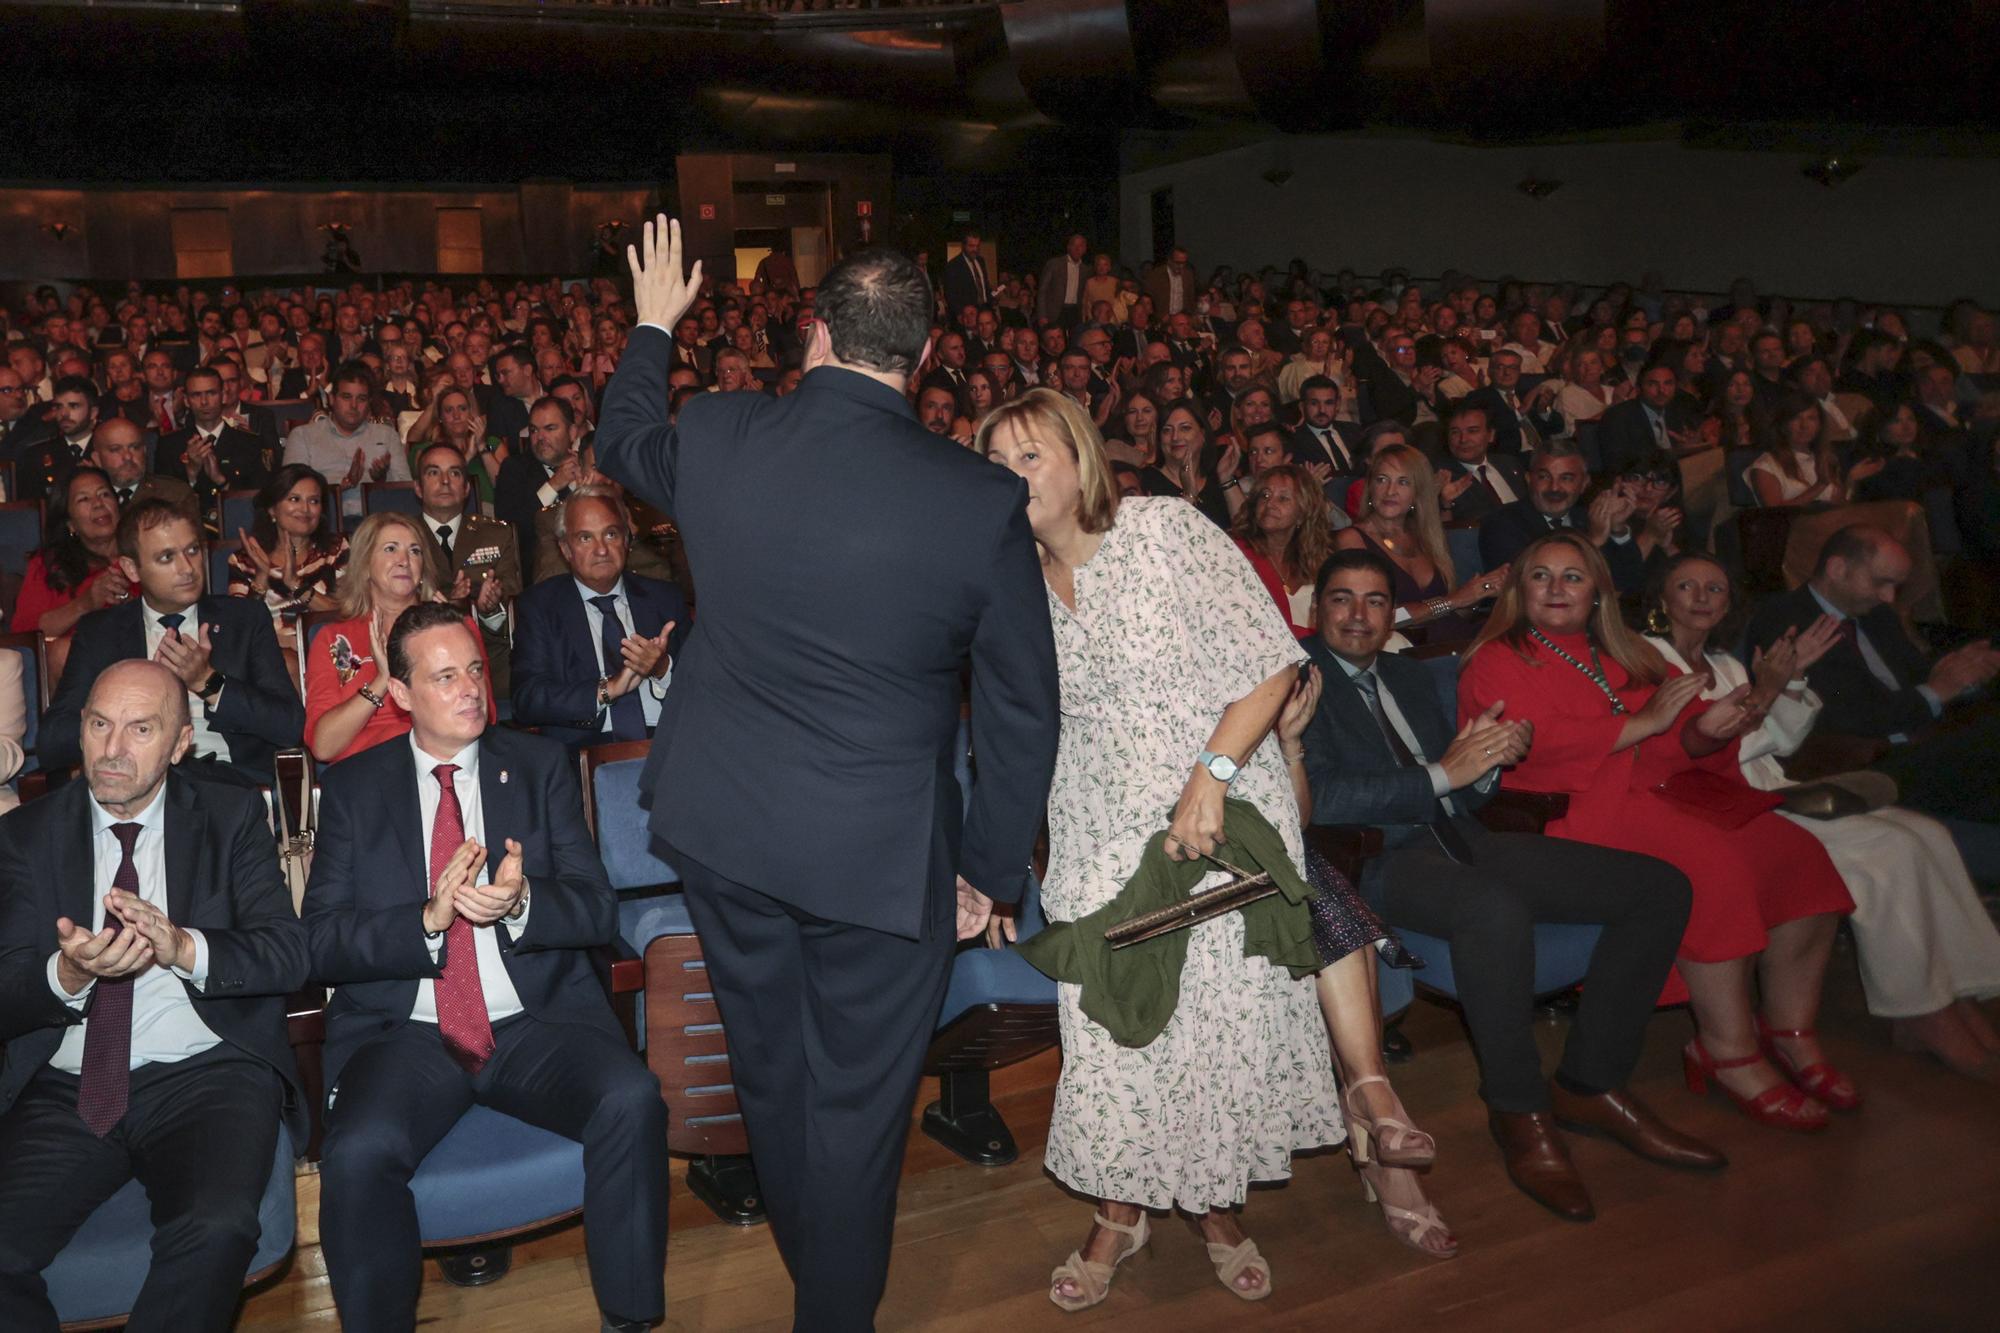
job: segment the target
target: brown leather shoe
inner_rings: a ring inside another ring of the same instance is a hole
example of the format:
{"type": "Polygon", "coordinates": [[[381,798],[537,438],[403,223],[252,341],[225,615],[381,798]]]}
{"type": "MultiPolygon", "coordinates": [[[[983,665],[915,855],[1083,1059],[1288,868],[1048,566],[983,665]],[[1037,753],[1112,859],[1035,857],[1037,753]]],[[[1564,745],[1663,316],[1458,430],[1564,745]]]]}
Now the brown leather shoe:
{"type": "Polygon", "coordinates": [[[1728,1166],[1724,1153],[1665,1124],[1652,1110],[1627,1090],[1615,1090],[1593,1096],[1582,1096],[1552,1082],[1550,1089],[1555,1122],[1565,1130],[1612,1139],[1646,1160],[1681,1169],[1711,1171],[1728,1166]]]}
{"type": "Polygon", "coordinates": [[[1512,1113],[1489,1111],[1489,1129],[1502,1151],[1508,1175],[1526,1195],[1565,1220],[1584,1223],[1595,1218],[1594,1206],[1570,1159],[1550,1112],[1512,1113]]]}

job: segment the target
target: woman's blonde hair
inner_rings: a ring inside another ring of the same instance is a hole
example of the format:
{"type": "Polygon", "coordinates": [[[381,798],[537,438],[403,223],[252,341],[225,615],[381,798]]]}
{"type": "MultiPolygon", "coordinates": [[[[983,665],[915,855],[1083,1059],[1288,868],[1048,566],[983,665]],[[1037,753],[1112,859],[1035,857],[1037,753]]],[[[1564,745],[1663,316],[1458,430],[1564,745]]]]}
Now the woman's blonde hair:
{"type": "Polygon", "coordinates": [[[1008,402],[996,405],[981,423],[974,442],[974,451],[984,457],[993,432],[1009,424],[1022,439],[1060,442],[1068,448],[1077,465],[1080,487],[1077,509],[1078,523],[1085,533],[1104,533],[1112,528],[1120,494],[1098,430],[1088,414],[1070,396],[1045,388],[1035,388],[1008,402]]]}
{"type": "Polygon", "coordinates": [[[1256,486],[1238,514],[1232,530],[1235,535],[1255,546],[1259,538],[1258,514],[1263,506],[1263,487],[1273,480],[1288,480],[1293,487],[1300,516],[1299,522],[1287,544],[1283,557],[1292,574],[1306,581],[1313,580],[1333,548],[1332,533],[1323,488],[1301,468],[1292,464],[1280,464],[1269,469],[1255,478],[1256,486]]]}
{"type": "Polygon", "coordinates": [[[1416,539],[1420,550],[1436,567],[1448,587],[1456,584],[1456,572],[1443,531],[1435,470],[1422,452],[1406,444],[1385,446],[1370,459],[1363,489],[1363,515],[1373,512],[1373,476],[1383,464],[1393,462],[1412,479],[1412,502],[1404,525],[1416,539]]]}
{"type": "Polygon", "coordinates": [[[1634,684],[1657,684],[1669,674],[1659,650],[1626,625],[1619,612],[1618,594],[1604,559],[1585,534],[1572,530],[1557,530],[1534,541],[1515,558],[1489,618],[1462,656],[1462,662],[1493,641],[1504,642],[1524,659],[1531,659],[1530,625],[1523,588],[1527,576],[1543,553],[1556,545],[1570,548],[1578,557],[1594,587],[1594,603],[1586,630],[1594,643],[1623,668],[1634,684]]]}
{"type": "Polygon", "coordinates": [[[430,601],[439,589],[441,553],[414,515],[400,512],[382,512],[367,516],[351,538],[349,561],[341,574],[338,590],[339,611],[344,618],[351,619],[373,613],[369,574],[376,549],[387,529],[401,527],[411,534],[421,554],[416,602],[430,601]]]}

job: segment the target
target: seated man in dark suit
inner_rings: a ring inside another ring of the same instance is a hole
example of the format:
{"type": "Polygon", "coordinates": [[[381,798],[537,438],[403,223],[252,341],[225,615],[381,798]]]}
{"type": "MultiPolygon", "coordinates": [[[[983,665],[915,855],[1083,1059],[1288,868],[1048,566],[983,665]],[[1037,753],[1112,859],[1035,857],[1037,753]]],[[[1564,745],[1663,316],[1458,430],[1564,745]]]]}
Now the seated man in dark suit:
{"type": "Polygon", "coordinates": [[[1446,418],[1445,442],[1448,455],[1440,461],[1439,487],[1445,495],[1456,489],[1456,496],[1446,501],[1447,519],[1460,522],[1478,522],[1506,505],[1527,499],[1531,490],[1519,459],[1493,453],[1494,435],[1490,421],[1494,408],[1474,402],[1462,401],[1452,407],[1446,418]]]}
{"type": "Polygon", "coordinates": [[[1600,416],[1597,439],[1603,471],[1611,476],[1647,468],[1663,458],[1673,460],[1678,470],[1678,458],[1708,447],[1699,439],[1699,417],[1678,395],[1678,378],[1671,364],[1655,363],[1641,373],[1638,396],[1610,407],[1600,416]]]}
{"type": "Polygon", "coordinates": [[[559,744],[521,732],[487,729],[487,689],[478,639],[454,605],[422,602],[400,614],[386,644],[392,697],[411,714],[411,734],[361,752],[324,773],[317,852],[303,910],[314,976],[337,988],[328,1006],[324,1064],[328,1109],[322,1165],[321,1243],[340,1319],[353,1330],[411,1329],[422,1275],[419,1226],[408,1182],[427,1153],[473,1104],[484,1104],[584,1144],[586,1259],[607,1327],[635,1329],[662,1317],[667,1215],[666,1115],[657,1080],[629,1049],[593,972],[588,950],[612,941],[617,903],[586,828],[574,770],[559,744]]]}
{"type": "Polygon", "coordinates": [[[283,1122],[300,1148],[306,1137],[305,1106],[286,1033],[284,997],[308,975],[305,938],[281,876],[262,801],[253,793],[188,783],[172,766],[192,742],[184,685],[162,665],[128,660],[97,673],[87,702],[83,776],[0,821],[0,1155],[0,1329],[56,1329],[41,1274],[97,1206],[135,1176],[144,1184],[155,1224],[150,1268],[127,1327],[145,1332],[228,1329],[260,1232],[258,1215],[283,1122]]]}
{"type": "Polygon", "coordinates": [[[2000,821],[2000,709],[1989,699],[1963,706],[2000,672],[2000,650],[1982,638],[1931,661],[1906,633],[1892,603],[1911,570],[1910,554],[1883,529],[1853,524],[1834,532],[1820,552],[1813,577],[1805,585],[1767,601],[1752,619],[1748,637],[1751,644],[1766,649],[1790,628],[1805,628],[1826,614],[1842,624],[1842,639],[1807,671],[1807,682],[1824,702],[1818,724],[1826,730],[1888,740],[1893,748],[1874,766],[1897,780],[1901,803],[1938,816],[1990,823],[2000,821]]]}
{"type": "Polygon", "coordinates": [[[1497,349],[1489,357],[1489,384],[1470,391],[1462,401],[1469,404],[1476,403],[1490,408],[1489,421],[1494,431],[1495,452],[1526,457],[1544,441],[1554,440],[1564,431],[1564,417],[1552,404],[1560,386],[1553,379],[1545,379],[1531,387],[1523,382],[1522,358],[1517,350],[1497,349]]]}
{"type": "Polygon", "coordinates": [[[609,488],[583,487],[561,505],[556,541],[571,575],[535,584],[518,602],[514,658],[514,719],[574,746],[599,741],[644,739],[654,733],[669,683],[673,657],[688,632],[685,603],[675,584],[628,573],[626,561],[632,523],[621,499],[609,488]]]}
{"type": "Polygon", "coordinates": [[[1483,566],[1492,570],[1510,562],[1535,539],[1558,528],[1585,529],[1605,559],[1620,592],[1639,590],[1644,578],[1644,559],[1629,524],[1636,504],[1615,488],[1605,488],[1582,510],[1577,503],[1590,481],[1587,465],[1573,443],[1557,439],[1543,443],[1531,457],[1526,498],[1497,508],[1481,522],[1479,540],[1483,566]]]}
{"type": "Polygon", "coordinates": [[[1340,403],[1340,390],[1335,381],[1323,375],[1314,375],[1303,381],[1300,388],[1301,421],[1291,437],[1292,461],[1302,465],[1321,464],[1331,469],[1332,481],[1344,491],[1346,481],[1361,474],[1365,460],[1361,457],[1358,445],[1335,419],[1340,403]]]}
{"type": "Polygon", "coordinates": [[[577,448],[584,425],[569,402],[551,396],[538,401],[528,414],[529,426],[524,447],[511,447],[494,485],[494,514],[513,526],[523,563],[533,568],[537,554],[536,516],[568,495],[581,480],[577,448]]]}
{"type": "Polygon", "coordinates": [[[67,664],[40,729],[39,750],[44,765],[55,770],[79,762],[82,752],[80,731],[86,695],[100,670],[128,657],[155,659],[183,683],[191,716],[192,738],[181,773],[253,786],[271,782],[276,751],[301,745],[305,720],[302,700],[277,644],[270,615],[261,602],[205,593],[208,558],[194,514],[188,507],[157,497],[140,497],[119,517],[119,568],[142,596],[89,614],[78,622],[67,664]]]}
{"type": "Polygon", "coordinates": [[[183,391],[191,420],[181,429],[158,439],[152,466],[156,473],[185,481],[197,494],[204,512],[214,508],[221,492],[261,487],[268,477],[263,440],[253,433],[225,423],[222,373],[206,366],[188,373],[183,391]]]}
{"type": "Polygon", "coordinates": [[[1426,666],[1381,651],[1392,630],[1394,570],[1378,552],[1338,551],[1321,570],[1317,595],[1319,635],[1305,643],[1321,674],[1322,694],[1302,741],[1314,823],[1371,825],[1383,830],[1385,853],[1368,861],[1359,887],[1390,924],[1445,937],[1481,1071],[1481,1093],[1511,1178],[1528,1195],[1570,1221],[1588,1221],[1595,1211],[1555,1126],[1607,1135],[1641,1156],[1670,1166],[1710,1169],[1724,1165],[1722,1154],[1668,1127],[1626,1089],[1642,1049],[1646,1026],[1679,947],[1692,890],[1679,870],[1652,858],[1539,835],[1489,832],[1471,813],[1491,797],[1502,767],[1519,761],[1533,742],[1532,726],[1487,713],[1454,732],[1426,666]],[[1533,1035],[1534,925],[1538,922],[1602,924],[1574,1025],[1553,1084],[1544,1081],[1533,1035]]]}

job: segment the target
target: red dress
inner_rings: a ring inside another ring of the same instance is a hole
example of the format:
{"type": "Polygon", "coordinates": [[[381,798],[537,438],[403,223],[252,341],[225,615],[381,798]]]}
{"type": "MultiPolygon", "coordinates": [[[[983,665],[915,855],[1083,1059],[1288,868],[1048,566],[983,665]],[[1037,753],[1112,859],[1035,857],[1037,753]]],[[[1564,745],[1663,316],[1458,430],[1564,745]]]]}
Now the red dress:
{"type": "MultiPolygon", "coordinates": [[[[1852,899],[1820,842],[1798,826],[1769,811],[1730,831],[1664,800],[1652,790],[1675,773],[1696,767],[1738,783],[1743,782],[1735,741],[1698,761],[1685,754],[1678,732],[1708,707],[1700,699],[1689,705],[1677,726],[1616,753],[1612,749],[1627,720],[1649,700],[1656,686],[1632,685],[1620,664],[1602,657],[1602,672],[1629,712],[1615,715],[1603,691],[1586,675],[1530,639],[1528,660],[1503,640],[1486,644],[1464,663],[1459,680],[1460,718],[1470,718],[1504,699],[1504,718],[1532,720],[1535,732],[1528,756],[1501,778],[1503,787],[1570,794],[1568,814],[1547,828],[1548,834],[1652,856],[1676,866],[1692,881],[1693,905],[1678,955],[1692,962],[1718,962],[1753,955],[1765,947],[1769,927],[1806,916],[1852,911],[1852,899]]],[[[1589,640],[1579,635],[1550,637],[1576,660],[1590,662],[1589,640]]],[[[1660,1003],[1678,1003],[1688,997],[1678,970],[1669,976],[1660,1003]]]]}
{"type": "Polygon", "coordinates": [[[1263,585],[1272,596],[1282,617],[1286,620],[1295,636],[1303,638],[1312,636],[1315,632],[1312,626],[1299,624],[1294,620],[1291,599],[1278,569],[1260,550],[1240,537],[1232,537],[1236,544],[1245,554],[1263,585]]]}
{"type": "MultiPolygon", "coordinates": [[[[360,731],[335,758],[335,762],[410,731],[411,715],[397,704],[387,687],[386,671],[379,669],[371,654],[370,617],[366,615],[321,626],[306,658],[306,743],[310,747],[322,716],[353,697],[366,685],[385,699],[381,707],[375,709],[360,731]]],[[[480,645],[482,662],[487,655],[475,621],[469,615],[465,620],[480,645]]],[[[497,721],[497,701],[489,689],[488,696],[489,723],[497,721]]]]}

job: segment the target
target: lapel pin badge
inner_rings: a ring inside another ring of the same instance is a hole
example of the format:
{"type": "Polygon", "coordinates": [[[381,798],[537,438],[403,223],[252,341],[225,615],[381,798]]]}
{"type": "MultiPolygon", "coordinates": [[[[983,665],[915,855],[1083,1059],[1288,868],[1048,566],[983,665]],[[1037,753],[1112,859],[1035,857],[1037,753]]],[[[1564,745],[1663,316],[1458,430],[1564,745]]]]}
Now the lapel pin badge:
{"type": "Polygon", "coordinates": [[[499,773],[498,780],[500,784],[505,785],[509,780],[509,770],[502,769],[499,773]]]}

